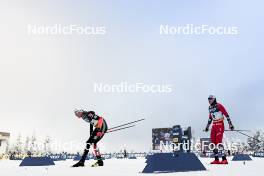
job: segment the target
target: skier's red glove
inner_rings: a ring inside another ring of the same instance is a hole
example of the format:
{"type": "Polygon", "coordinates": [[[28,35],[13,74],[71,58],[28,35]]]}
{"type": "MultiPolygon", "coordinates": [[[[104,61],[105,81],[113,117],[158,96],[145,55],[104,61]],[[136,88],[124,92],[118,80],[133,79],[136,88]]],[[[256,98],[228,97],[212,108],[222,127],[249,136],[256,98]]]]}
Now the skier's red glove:
{"type": "Polygon", "coordinates": [[[104,133],[100,132],[98,132],[97,131],[96,136],[99,137],[103,136],[104,133]]]}

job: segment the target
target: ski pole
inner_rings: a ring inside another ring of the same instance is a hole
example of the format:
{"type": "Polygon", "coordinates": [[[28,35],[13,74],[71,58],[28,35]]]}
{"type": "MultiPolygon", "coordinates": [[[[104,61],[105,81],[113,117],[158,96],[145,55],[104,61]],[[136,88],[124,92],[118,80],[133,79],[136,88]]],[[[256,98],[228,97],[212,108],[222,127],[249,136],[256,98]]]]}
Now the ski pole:
{"type": "MultiPolygon", "coordinates": [[[[235,131],[233,132],[252,132],[249,130],[223,130],[229,132],[235,131]]],[[[207,132],[205,130],[202,131],[207,132]]],[[[208,129],[208,131],[209,131],[209,130],[208,129]]]]}
{"type": "Polygon", "coordinates": [[[131,124],[141,121],[145,120],[146,119],[141,119],[127,123],[117,126],[107,129],[109,130],[116,129],[117,128],[131,124]]]}
{"type": "MultiPolygon", "coordinates": [[[[252,139],[256,140],[258,142],[264,142],[264,141],[261,141],[258,139],[248,135],[240,131],[246,131],[250,132],[250,130],[226,130],[224,131],[228,131],[232,132],[233,131],[241,134],[252,139]]],[[[204,132],[206,131],[204,130],[203,130],[204,132]]]]}
{"type": "Polygon", "coordinates": [[[238,132],[238,131],[242,132],[240,131],[247,132],[251,132],[251,130],[224,130],[226,131],[230,131],[230,132],[234,131],[238,132]]]}
{"type": "Polygon", "coordinates": [[[133,127],[136,125],[132,125],[130,126],[125,127],[121,128],[113,129],[108,129],[106,133],[109,133],[121,130],[133,127]]]}
{"type": "Polygon", "coordinates": [[[235,131],[237,132],[252,139],[256,140],[258,142],[264,142],[262,141],[261,141],[258,139],[248,135],[239,131],[235,131]]]}

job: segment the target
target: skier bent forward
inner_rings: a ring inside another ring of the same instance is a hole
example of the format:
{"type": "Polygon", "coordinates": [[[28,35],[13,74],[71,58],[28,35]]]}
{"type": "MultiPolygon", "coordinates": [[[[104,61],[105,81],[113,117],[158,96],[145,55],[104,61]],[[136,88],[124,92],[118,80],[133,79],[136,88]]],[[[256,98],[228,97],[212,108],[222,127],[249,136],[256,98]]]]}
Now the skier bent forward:
{"type": "Polygon", "coordinates": [[[90,129],[91,130],[90,133],[91,133],[89,138],[86,142],[86,147],[84,151],[80,161],[73,165],[73,167],[77,167],[84,166],[85,160],[89,152],[89,149],[92,144],[93,146],[95,155],[97,159],[97,162],[92,165],[92,167],[101,166],[103,166],[103,161],[100,153],[98,148],[97,147],[97,143],[102,139],[104,135],[107,131],[107,124],[104,118],[97,115],[96,115],[94,111],[87,111],[81,110],[77,110],[76,109],[75,114],[78,118],[82,118],[85,121],[91,124],[90,129]],[[93,127],[95,128],[93,131],[93,127]]]}

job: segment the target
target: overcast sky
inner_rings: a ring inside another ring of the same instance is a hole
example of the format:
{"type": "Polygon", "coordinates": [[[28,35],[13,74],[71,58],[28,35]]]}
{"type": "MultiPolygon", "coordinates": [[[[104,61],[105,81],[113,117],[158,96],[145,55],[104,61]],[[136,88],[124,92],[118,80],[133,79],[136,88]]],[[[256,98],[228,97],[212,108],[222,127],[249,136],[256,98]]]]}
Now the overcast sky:
{"type": "Polygon", "coordinates": [[[192,126],[195,136],[208,137],[202,131],[207,123],[208,113],[208,105],[207,98],[209,94],[214,94],[226,107],[237,129],[264,129],[263,115],[264,95],[263,25],[264,12],[262,8],[264,4],[261,0],[245,1],[234,0],[212,1],[207,0],[199,1],[136,1],[130,2],[118,0],[108,1],[23,1],[1,1],[0,12],[0,131],[10,132],[13,139],[20,133],[24,136],[30,135],[34,132],[40,136],[50,135],[54,140],[83,142],[89,137],[89,125],[74,117],[73,110],[77,108],[92,110],[105,117],[109,127],[144,117],[148,120],[138,124],[135,128],[118,132],[105,136],[104,144],[114,149],[124,145],[131,149],[144,151],[150,149],[151,139],[151,129],[158,127],[170,127],[179,123],[182,127],[192,126]],[[172,93],[157,94],[153,93],[94,93],[93,88],[95,82],[110,84],[117,84],[123,82],[127,82],[132,84],[140,82],[147,84],[167,84],[172,85],[172,93]],[[86,26],[104,26],[106,30],[106,35],[91,36],[87,35],[28,35],[28,25],[44,25],[51,26],[55,24],[86,26]],[[188,24],[218,26],[234,26],[238,28],[238,35],[160,35],[160,24],[175,26],[188,24]]]}

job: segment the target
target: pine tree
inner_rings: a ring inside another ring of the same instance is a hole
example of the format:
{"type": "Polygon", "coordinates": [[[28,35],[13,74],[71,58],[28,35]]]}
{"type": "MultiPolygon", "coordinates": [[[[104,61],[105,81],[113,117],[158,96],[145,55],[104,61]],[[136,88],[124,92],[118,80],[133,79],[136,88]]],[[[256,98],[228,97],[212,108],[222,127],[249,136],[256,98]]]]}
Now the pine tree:
{"type": "Polygon", "coordinates": [[[32,155],[37,154],[38,150],[37,152],[37,147],[36,142],[37,140],[34,132],[33,135],[31,137],[30,142],[31,142],[29,151],[31,154],[32,155]]]}
{"type": "Polygon", "coordinates": [[[50,153],[51,152],[50,145],[51,141],[51,137],[50,136],[46,136],[46,137],[44,141],[44,152],[46,155],[50,153]]]}
{"type": "Polygon", "coordinates": [[[25,140],[24,151],[27,155],[30,150],[30,138],[28,135],[25,140]]]}
{"type": "Polygon", "coordinates": [[[9,141],[8,139],[6,142],[6,145],[5,154],[8,154],[10,150],[10,146],[9,141]]]}
{"type": "Polygon", "coordinates": [[[247,142],[249,146],[249,149],[254,152],[257,151],[263,150],[263,144],[264,146],[263,141],[264,138],[263,134],[259,129],[253,136],[253,138],[248,138],[247,142]]]}
{"type": "Polygon", "coordinates": [[[18,155],[22,154],[22,147],[21,134],[19,134],[17,138],[16,143],[14,148],[14,152],[18,155]]]}

